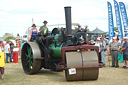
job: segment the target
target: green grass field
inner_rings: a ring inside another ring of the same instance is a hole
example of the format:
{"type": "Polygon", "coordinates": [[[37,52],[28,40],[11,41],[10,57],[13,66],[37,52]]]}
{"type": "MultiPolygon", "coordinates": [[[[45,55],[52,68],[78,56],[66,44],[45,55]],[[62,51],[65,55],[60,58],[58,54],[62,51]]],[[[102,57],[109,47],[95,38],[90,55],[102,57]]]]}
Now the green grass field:
{"type": "Polygon", "coordinates": [[[99,76],[98,80],[90,81],[73,81],[67,82],[65,78],[65,74],[64,70],[63,72],[54,72],[50,70],[46,70],[42,69],[38,74],[34,75],[29,75],[25,74],[22,68],[22,66],[20,62],[18,63],[6,63],[5,70],[4,80],[0,80],[0,85],[127,85],[128,83],[128,69],[124,69],[122,68],[123,64],[119,63],[120,67],[118,68],[113,68],[109,67],[109,64],[107,60],[107,66],[104,68],[100,68],[99,72],[99,76]]]}

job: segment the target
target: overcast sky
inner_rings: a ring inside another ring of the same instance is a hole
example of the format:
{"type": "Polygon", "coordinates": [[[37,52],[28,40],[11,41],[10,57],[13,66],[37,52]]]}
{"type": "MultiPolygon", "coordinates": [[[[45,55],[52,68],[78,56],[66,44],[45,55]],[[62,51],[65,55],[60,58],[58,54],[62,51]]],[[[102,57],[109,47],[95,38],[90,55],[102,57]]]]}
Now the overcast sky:
{"type": "MultiPolygon", "coordinates": [[[[48,21],[48,25],[61,24],[65,24],[65,20],[64,9],[65,6],[71,6],[72,8],[72,23],[78,23],[84,27],[86,25],[88,25],[89,30],[93,30],[97,27],[102,30],[104,31],[108,31],[108,18],[107,5],[107,1],[110,1],[112,5],[113,9],[114,7],[113,0],[0,0],[0,37],[1,37],[6,33],[12,33],[15,35],[18,33],[22,36],[25,32],[32,24],[32,18],[34,19],[34,23],[38,26],[39,26],[43,25],[42,21],[46,20],[48,21]]],[[[127,9],[126,9],[128,12],[128,1],[126,0],[117,0],[119,3],[120,1],[124,2],[127,9]]],[[[51,30],[53,29],[49,27],[50,31],[51,30]]],[[[113,16],[114,14],[114,9],[113,11],[113,16]]],[[[115,20],[115,15],[114,17],[114,22],[115,20]]],[[[116,26],[116,24],[113,25],[116,26]]]]}

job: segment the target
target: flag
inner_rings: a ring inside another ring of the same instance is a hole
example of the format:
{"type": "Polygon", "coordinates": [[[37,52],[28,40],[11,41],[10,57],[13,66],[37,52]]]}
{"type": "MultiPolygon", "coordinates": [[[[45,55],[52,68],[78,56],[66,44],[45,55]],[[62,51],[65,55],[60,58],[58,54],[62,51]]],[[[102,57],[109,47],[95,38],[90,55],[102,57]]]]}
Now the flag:
{"type": "Polygon", "coordinates": [[[112,39],[110,38],[115,36],[114,31],[114,26],[113,19],[112,6],[110,2],[107,2],[108,10],[108,25],[109,35],[108,33],[109,37],[109,40],[112,39]]]}
{"type": "Polygon", "coordinates": [[[128,38],[128,23],[127,14],[126,10],[125,5],[123,2],[119,2],[120,10],[122,18],[124,29],[126,31],[125,34],[128,38]]]}
{"type": "Polygon", "coordinates": [[[118,37],[122,38],[120,39],[122,40],[123,39],[123,35],[122,26],[120,15],[119,8],[118,4],[116,0],[114,0],[115,13],[116,19],[116,23],[118,31],[118,37]]]}

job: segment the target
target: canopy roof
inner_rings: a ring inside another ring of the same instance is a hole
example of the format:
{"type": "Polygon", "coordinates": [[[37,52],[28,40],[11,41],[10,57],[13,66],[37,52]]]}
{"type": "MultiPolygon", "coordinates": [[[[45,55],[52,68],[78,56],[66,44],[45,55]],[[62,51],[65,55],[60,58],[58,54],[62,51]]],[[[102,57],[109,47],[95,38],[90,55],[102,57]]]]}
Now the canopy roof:
{"type": "Polygon", "coordinates": [[[92,34],[105,34],[105,32],[97,28],[92,31],[88,33],[92,34]]]}

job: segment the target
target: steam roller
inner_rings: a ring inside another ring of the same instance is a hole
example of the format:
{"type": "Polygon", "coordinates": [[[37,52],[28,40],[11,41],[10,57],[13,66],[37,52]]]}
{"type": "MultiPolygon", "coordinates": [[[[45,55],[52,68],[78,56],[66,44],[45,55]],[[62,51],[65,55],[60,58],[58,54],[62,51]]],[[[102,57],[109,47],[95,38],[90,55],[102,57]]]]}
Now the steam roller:
{"type": "Polygon", "coordinates": [[[66,27],[67,28],[54,28],[51,33],[48,34],[44,33],[43,35],[41,34],[36,35],[36,39],[32,42],[28,42],[23,45],[21,56],[22,61],[22,65],[24,72],[31,75],[31,74],[35,74],[39,72],[41,69],[42,68],[47,69],[51,69],[52,71],[56,71],[56,72],[65,70],[65,76],[67,81],[86,80],[97,80],[98,78],[99,72],[99,68],[102,67],[102,63],[103,62],[99,61],[99,48],[96,46],[89,46],[91,45],[85,46],[87,38],[86,29],[85,29],[78,27],[77,29],[73,30],[71,28],[71,7],[64,7],[65,11],[66,27]]]}

